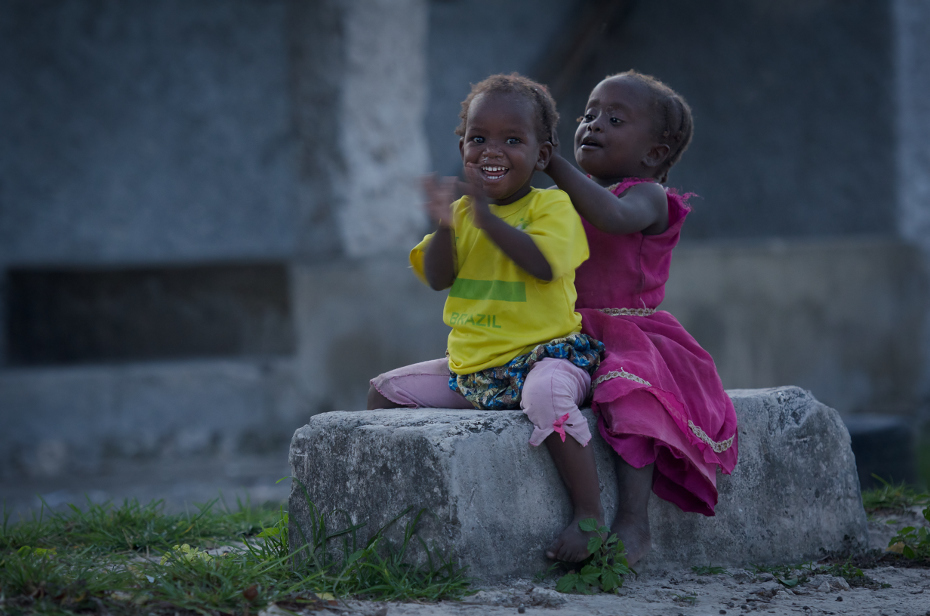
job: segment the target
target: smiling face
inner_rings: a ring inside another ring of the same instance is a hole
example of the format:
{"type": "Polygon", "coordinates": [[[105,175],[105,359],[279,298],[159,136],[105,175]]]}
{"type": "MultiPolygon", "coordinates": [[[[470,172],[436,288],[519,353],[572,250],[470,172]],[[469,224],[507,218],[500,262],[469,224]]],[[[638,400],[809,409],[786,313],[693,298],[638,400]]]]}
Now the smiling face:
{"type": "Polygon", "coordinates": [[[479,170],[478,175],[491,203],[505,205],[515,202],[530,192],[530,183],[534,171],[544,169],[552,149],[548,142],[540,142],[536,133],[535,108],[532,102],[518,94],[487,92],[477,96],[470,104],[464,134],[460,141],[460,149],[464,163],[476,165],[479,170]]]}
{"type": "Polygon", "coordinates": [[[607,186],[628,177],[652,177],[656,167],[663,160],[668,148],[658,142],[650,112],[650,95],[647,87],[633,79],[621,76],[607,79],[597,85],[592,92],[575,135],[575,158],[581,168],[600,184],[607,186]]]}

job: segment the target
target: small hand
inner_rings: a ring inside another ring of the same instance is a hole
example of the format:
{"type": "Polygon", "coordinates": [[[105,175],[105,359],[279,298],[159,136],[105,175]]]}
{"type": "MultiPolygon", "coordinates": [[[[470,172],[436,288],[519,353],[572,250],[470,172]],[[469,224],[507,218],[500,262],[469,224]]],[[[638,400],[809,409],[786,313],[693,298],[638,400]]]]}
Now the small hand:
{"type": "Polygon", "coordinates": [[[551,143],[552,147],[552,151],[551,155],[548,159],[545,169],[541,169],[545,174],[551,165],[553,160],[561,156],[560,151],[560,144],[557,132],[553,131],[550,136],[549,142],[551,143]]]}
{"type": "Polygon", "coordinates": [[[480,174],[480,166],[474,163],[465,163],[465,175],[466,181],[460,187],[462,192],[471,197],[471,208],[475,226],[480,229],[484,228],[487,220],[494,215],[490,212],[489,203],[480,174]]]}
{"type": "Polygon", "coordinates": [[[550,135],[550,139],[549,140],[553,147],[553,154],[559,153],[560,147],[560,143],[558,134],[556,131],[552,131],[550,135]]]}
{"type": "Polygon", "coordinates": [[[451,205],[454,200],[457,180],[451,177],[439,179],[435,174],[422,178],[422,185],[426,198],[424,207],[432,221],[441,227],[454,227],[454,220],[451,205]]]}

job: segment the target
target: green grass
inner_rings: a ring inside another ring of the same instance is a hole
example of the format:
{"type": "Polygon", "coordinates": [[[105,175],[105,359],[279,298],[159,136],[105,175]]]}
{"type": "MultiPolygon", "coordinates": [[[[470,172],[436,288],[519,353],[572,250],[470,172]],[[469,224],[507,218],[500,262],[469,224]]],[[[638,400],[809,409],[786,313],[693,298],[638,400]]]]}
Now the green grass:
{"type": "Polygon", "coordinates": [[[424,512],[403,511],[391,524],[406,519],[401,541],[395,546],[385,536],[386,526],[361,546],[357,539],[363,524],[330,530],[327,517],[308,502],[314,520],[308,532],[308,545],[291,554],[288,541],[288,514],[280,507],[254,507],[241,501],[236,509],[217,507],[215,500],[188,514],[166,515],[160,502],[144,505],[127,500],[121,506],[87,504],[86,508],[71,507],[62,513],[43,510],[29,519],[14,524],[6,514],[0,527],[0,614],[151,614],[155,615],[255,613],[273,603],[289,609],[322,608],[337,597],[432,600],[460,598],[469,592],[469,582],[462,569],[418,540],[415,530],[424,512]],[[410,564],[409,549],[416,541],[426,558],[422,564],[410,564]],[[210,549],[226,545],[235,547],[223,554],[210,549]]]}
{"type": "Polygon", "coordinates": [[[863,507],[869,512],[873,512],[877,510],[887,510],[904,512],[910,510],[913,506],[930,505],[930,494],[921,491],[903,483],[895,485],[888,482],[877,476],[872,475],[882,483],[881,487],[868,490],[862,492],[863,507]]]}
{"type": "Polygon", "coordinates": [[[728,574],[728,571],[724,567],[707,565],[708,566],[704,566],[696,565],[691,567],[693,573],[700,575],[715,575],[728,574]]]}
{"type": "Polygon", "coordinates": [[[674,594],[673,600],[680,605],[685,606],[692,606],[696,605],[697,601],[697,597],[695,595],[683,594],[674,594]]]}
{"type": "Polygon", "coordinates": [[[238,502],[235,511],[227,507],[217,508],[217,500],[198,506],[196,512],[176,515],[165,515],[162,501],[155,501],[146,505],[126,500],[119,508],[108,502],[102,505],[88,502],[84,510],[72,504],[66,511],[59,512],[44,508],[31,519],[12,525],[9,513],[4,513],[0,534],[0,550],[14,550],[24,546],[47,548],[77,548],[85,546],[97,552],[143,552],[153,550],[165,550],[176,544],[195,542],[212,546],[257,534],[266,526],[273,525],[280,514],[277,507],[253,507],[248,503],[238,502]]]}
{"type": "Polygon", "coordinates": [[[756,574],[763,573],[771,573],[774,577],[776,581],[787,588],[792,588],[809,581],[811,575],[816,573],[817,569],[813,562],[807,562],[794,565],[778,565],[774,566],[762,565],[752,565],[756,574]]]}

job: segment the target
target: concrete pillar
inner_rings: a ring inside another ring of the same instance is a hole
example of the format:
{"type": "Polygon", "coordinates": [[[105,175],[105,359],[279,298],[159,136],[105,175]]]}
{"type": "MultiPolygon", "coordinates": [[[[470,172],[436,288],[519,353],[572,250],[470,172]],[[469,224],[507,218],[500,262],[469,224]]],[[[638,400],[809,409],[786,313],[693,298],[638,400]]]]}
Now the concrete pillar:
{"type": "Polygon", "coordinates": [[[333,0],[311,2],[293,1],[291,35],[297,125],[300,139],[300,226],[297,255],[316,256],[323,250],[338,250],[350,257],[362,257],[413,245],[424,230],[424,221],[418,188],[419,178],[427,169],[428,154],[423,120],[426,89],[425,54],[428,4],[423,0],[362,0],[349,3],[333,0]]]}
{"type": "MultiPolygon", "coordinates": [[[[923,255],[924,283],[930,270],[930,48],[927,41],[927,33],[930,29],[930,4],[924,0],[894,0],[895,54],[897,97],[897,188],[899,192],[898,227],[901,236],[918,247],[923,255]]],[[[923,359],[921,363],[920,388],[925,407],[930,405],[930,313],[925,318],[920,336],[923,359]]],[[[923,408],[924,419],[930,419],[930,409],[923,408]]]]}
{"type": "Polygon", "coordinates": [[[901,193],[898,226],[902,236],[917,244],[930,257],[930,47],[927,40],[927,33],[930,29],[930,4],[922,0],[895,0],[894,5],[898,102],[897,128],[898,148],[898,189],[901,193]]]}

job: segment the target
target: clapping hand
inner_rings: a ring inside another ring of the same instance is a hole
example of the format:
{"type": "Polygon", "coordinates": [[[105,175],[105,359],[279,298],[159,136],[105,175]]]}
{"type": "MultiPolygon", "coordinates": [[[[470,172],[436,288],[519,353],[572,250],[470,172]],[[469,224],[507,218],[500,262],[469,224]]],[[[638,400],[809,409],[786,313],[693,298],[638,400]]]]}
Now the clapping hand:
{"type": "Polygon", "coordinates": [[[461,189],[463,193],[471,197],[471,208],[475,226],[481,229],[485,228],[486,222],[489,218],[495,216],[490,212],[489,203],[480,174],[480,165],[472,163],[465,163],[465,182],[461,184],[461,189]]]}
{"type": "Polygon", "coordinates": [[[439,178],[434,174],[423,178],[422,185],[426,198],[424,206],[430,218],[440,227],[453,227],[454,223],[451,205],[456,195],[457,179],[452,177],[439,178]]]}

